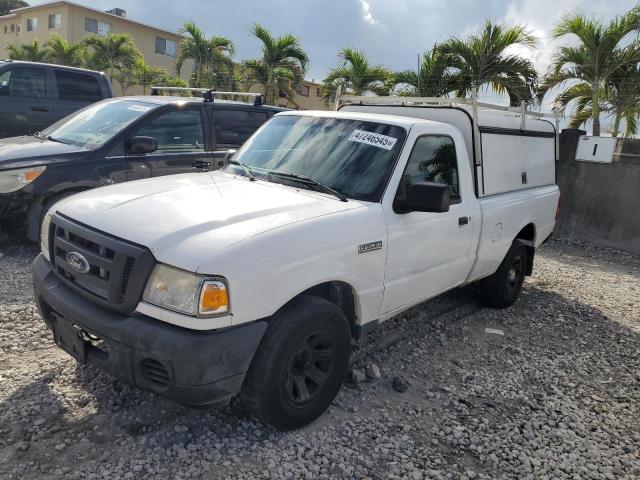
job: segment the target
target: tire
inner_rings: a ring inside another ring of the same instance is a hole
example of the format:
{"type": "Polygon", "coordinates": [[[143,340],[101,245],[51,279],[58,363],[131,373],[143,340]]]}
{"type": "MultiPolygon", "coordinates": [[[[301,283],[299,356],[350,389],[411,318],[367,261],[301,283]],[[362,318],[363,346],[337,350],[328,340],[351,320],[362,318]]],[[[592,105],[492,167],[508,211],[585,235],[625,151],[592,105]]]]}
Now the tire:
{"type": "Polygon", "coordinates": [[[351,353],[351,335],[346,317],[336,305],[317,297],[301,296],[284,307],[274,315],[247,372],[240,395],[243,406],[265,424],[279,430],[289,430],[302,427],[312,422],[326,410],[339,391],[346,376],[351,353]]]}
{"type": "Polygon", "coordinates": [[[483,300],[486,305],[496,308],[505,308],[514,304],[521,292],[527,268],[528,255],[526,247],[519,241],[515,239],[498,269],[494,274],[482,280],[481,287],[481,291],[483,300]]]}

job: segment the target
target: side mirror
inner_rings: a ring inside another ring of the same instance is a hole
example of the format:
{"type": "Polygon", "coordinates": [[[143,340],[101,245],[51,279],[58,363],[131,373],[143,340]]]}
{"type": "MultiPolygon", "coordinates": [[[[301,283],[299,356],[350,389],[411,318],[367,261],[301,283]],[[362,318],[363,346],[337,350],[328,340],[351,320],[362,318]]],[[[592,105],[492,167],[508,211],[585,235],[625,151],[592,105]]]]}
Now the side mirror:
{"type": "Polygon", "coordinates": [[[151,153],[157,150],[158,146],[157,140],[155,138],[146,136],[135,136],[128,139],[125,146],[127,154],[140,155],[151,153]]]}
{"type": "Polygon", "coordinates": [[[443,184],[427,182],[422,182],[411,185],[407,193],[405,199],[397,199],[395,203],[395,210],[399,213],[407,213],[415,211],[422,212],[426,212],[441,213],[449,211],[451,190],[450,186],[443,184]]]}
{"type": "Polygon", "coordinates": [[[225,164],[228,164],[230,159],[234,156],[237,151],[236,149],[230,149],[225,152],[224,161],[225,164]]]}

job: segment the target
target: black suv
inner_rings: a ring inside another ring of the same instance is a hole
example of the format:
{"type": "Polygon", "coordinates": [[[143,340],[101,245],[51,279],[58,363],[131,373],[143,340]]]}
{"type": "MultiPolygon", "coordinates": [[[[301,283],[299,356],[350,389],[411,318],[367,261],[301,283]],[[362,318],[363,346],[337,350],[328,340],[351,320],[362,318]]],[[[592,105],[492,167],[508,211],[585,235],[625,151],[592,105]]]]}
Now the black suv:
{"type": "Polygon", "coordinates": [[[239,147],[259,127],[282,108],[239,102],[219,100],[211,101],[195,98],[160,96],[141,96],[107,99],[84,108],[37,134],[0,140],[0,221],[15,228],[16,221],[27,227],[27,237],[36,242],[38,238],[41,218],[51,205],[60,199],[83,190],[126,181],[171,174],[205,171],[222,167],[226,151],[239,147]]]}
{"type": "Polygon", "coordinates": [[[102,72],[49,64],[9,60],[0,62],[0,138],[29,134],[42,130],[53,123],[90,104],[114,96],[112,87],[108,77],[102,72]]]}

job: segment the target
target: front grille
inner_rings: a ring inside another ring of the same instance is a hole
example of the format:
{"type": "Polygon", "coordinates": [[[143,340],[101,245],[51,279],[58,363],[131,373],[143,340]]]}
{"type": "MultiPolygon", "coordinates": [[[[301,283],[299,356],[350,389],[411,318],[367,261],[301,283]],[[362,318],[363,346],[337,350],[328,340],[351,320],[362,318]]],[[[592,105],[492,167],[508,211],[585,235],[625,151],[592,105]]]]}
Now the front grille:
{"type": "Polygon", "coordinates": [[[168,387],[170,382],[170,376],[169,372],[165,366],[157,360],[150,358],[145,358],[141,364],[141,370],[142,376],[156,388],[161,389],[168,387]]]}
{"type": "Polygon", "coordinates": [[[145,284],[154,263],[153,255],[145,248],[108,235],[91,228],[75,222],[57,213],[52,217],[50,236],[50,252],[52,265],[56,273],[65,283],[101,305],[120,311],[132,311],[139,301],[145,284]],[[69,260],[69,254],[76,259],[81,256],[82,260],[79,264],[69,260]]]}

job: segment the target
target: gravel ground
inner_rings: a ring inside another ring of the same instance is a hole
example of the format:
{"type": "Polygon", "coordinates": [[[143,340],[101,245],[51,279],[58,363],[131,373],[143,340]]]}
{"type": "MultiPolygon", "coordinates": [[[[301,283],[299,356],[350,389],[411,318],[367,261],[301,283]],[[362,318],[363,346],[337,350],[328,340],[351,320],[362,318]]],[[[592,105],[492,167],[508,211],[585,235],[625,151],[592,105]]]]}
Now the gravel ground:
{"type": "Polygon", "coordinates": [[[327,414],[307,428],[291,433],[272,432],[245,414],[236,402],[213,411],[193,411],[116,381],[92,367],[81,367],[55,347],[35,310],[31,294],[30,265],[36,249],[12,244],[0,241],[0,475],[0,479],[61,478],[408,478],[637,479],[640,473],[640,259],[620,252],[551,242],[539,251],[534,276],[528,279],[521,298],[514,307],[500,311],[480,307],[469,288],[453,292],[425,304],[386,324],[371,336],[355,357],[354,376],[360,382],[346,384],[327,414]],[[362,382],[365,370],[375,378],[377,373],[372,364],[378,365],[382,378],[362,382]]]}

